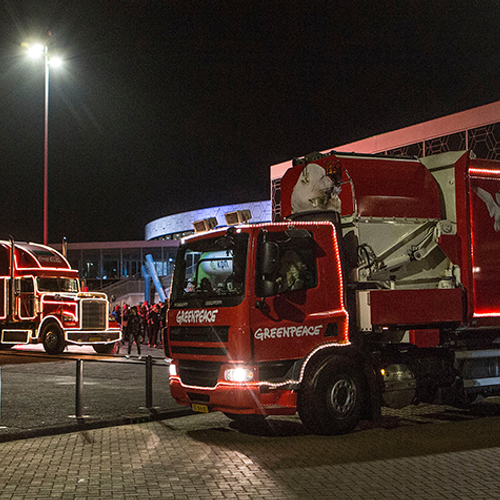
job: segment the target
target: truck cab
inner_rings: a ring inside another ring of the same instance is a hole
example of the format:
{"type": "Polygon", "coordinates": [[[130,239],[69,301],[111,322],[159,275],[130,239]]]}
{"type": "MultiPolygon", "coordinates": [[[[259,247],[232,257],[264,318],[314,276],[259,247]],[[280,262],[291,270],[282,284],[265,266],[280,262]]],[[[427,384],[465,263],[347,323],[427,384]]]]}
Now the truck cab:
{"type": "Polygon", "coordinates": [[[179,249],[171,295],[168,322],[168,351],[172,359],[171,392],[180,403],[194,405],[196,409],[219,410],[231,414],[273,414],[296,413],[296,394],[291,390],[299,382],[301,369],[308,356],[325,346],[348,346],[347,313],[344,306],[340,258],[333,224],[328,222],[314,223],[297,222],[265,225],[245,225],[217,230],[185,240],[179,249]]]}
{"type": "Polygon", "coordinates": [[[65,257],[50,247],[33,243],[16,242],[12,241],[0,241],[0,347],[4,349],[20,344],[31,344],[42,343],[49,354],[60,354],[68,344],[81,345],[92,345],[97,353],[109,353],[121,338],[121,330],[110,314],[107,297],[104,293],[82,292],[78,272],[71,267],[65,257]]]}

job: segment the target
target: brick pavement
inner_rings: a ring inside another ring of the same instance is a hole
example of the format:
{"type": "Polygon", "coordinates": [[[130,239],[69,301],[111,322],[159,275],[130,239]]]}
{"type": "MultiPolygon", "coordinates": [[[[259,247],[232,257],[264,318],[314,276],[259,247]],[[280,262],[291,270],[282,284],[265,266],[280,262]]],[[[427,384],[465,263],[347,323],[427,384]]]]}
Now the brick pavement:
{"type": "Polygon", "coordinates": [[[220,413],[179,418],[0,443],[0,499],[21,500],[44,498],[67,499],[202,499],[215,498],[254,499],[258,498],[289,499],[371,499],[376,498],[393,499],[500,498],[500,417],[460,418],[456,422],[443,419],[430,422],[428,416],[416,414],[407,419],[387,415],[381,425],[366,427],[347,436],[328,437],[306,435],[297,417],[271,417],[268,427],[257,430],[240,429],[220,413]]]}

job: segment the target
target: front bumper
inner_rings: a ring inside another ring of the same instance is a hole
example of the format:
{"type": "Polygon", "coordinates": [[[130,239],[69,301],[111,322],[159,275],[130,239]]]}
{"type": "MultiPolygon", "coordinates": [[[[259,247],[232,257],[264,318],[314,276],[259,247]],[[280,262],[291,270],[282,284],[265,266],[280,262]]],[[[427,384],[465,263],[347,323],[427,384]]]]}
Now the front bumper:
{"type": "Polygon", "coordinates": [[[103,344],[116,342],[120,341],[122,337],[120,329],[113,329],[102,331],[91,331],[73,330],[64,330],[65,339],[67,343],[80,345],[89,344],[103,344]]]}
{"type": "Polygon", "coordinates": [[[170,388],[172,397],[180,404],[189,406],[196,405],[205,405],[209,411],[220,411],[229,413],[250,414],[285,415],[290,415],[296,413],[296,391],[281,389],[268,390],[265,386],[261,387],[258,383],[246,384],[238,384],[219,381],[214,388],[208,388],[184,386],[177,375],[170,378],[170,388]]]}

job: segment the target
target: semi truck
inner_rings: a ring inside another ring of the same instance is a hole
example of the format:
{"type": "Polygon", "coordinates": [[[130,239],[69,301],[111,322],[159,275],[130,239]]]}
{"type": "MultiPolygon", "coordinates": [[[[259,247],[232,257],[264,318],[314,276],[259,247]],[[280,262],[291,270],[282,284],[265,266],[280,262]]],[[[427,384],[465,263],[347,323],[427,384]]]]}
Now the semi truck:
{"type": "Polygon", "coordinates": [[[7,349],[19,344],[43,344],[45,351],[50,354],[61,354],[67,345],[91,345],[97,353],[105,354],[111,352],[116,343],[121,340],[121,331],[119,326],[110,314],[107,296],[103,293],[82,291],[77,269],[72,269],[66,258],[51,247],[29,242],[16,242],[12,240],[0,242],[0,349],[7,349]]]}
{"type": "Polygon", "coordinates": [[[242,223],[225,227],[207,224],[206,229],[184,239],[180,245],[173,278],[165,339],[166,355],[171,358],[169,383],[172,396],[179,403],[200,412],[221,411],[234,420],[247,423],[259,421],[270,415],[298,415],[309,433],[340,434],[352,431],[361,420],[378,419],[382,407],[397,408],[423,403],[468,407],[485,397],[500,395],[500,162],[475,158],[472,151],[449,152],[421,158],[392,157],[387,155],[348,154],[333,151],[297,158],[281,180],[281,222],[249,224],[233,214],[230,218],[242,223]]]}

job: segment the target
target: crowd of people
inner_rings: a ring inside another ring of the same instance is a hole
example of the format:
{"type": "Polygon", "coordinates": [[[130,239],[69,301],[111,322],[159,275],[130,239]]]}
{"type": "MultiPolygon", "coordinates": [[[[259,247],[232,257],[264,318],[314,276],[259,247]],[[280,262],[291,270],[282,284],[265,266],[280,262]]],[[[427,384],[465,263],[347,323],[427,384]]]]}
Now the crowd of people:
{"type": "MultiPolygon", "coordinates": [[[[136,306],[130,306],[124,303],[123,307],[116,305],[112,313],[118,323],[122,329],[122,346],[128,340],[128,349],[126,357],[130,357],[133,344],[135,343],[137,347],[138,358],[141,359],[141,344],[154,348],[162,348],[161,330],[166,326],[166,318],[167,304],[160,302],[149,305],[147,301],[136,306]]],[[[119,344],[116,351],[119,352],[119,344]]]]}

